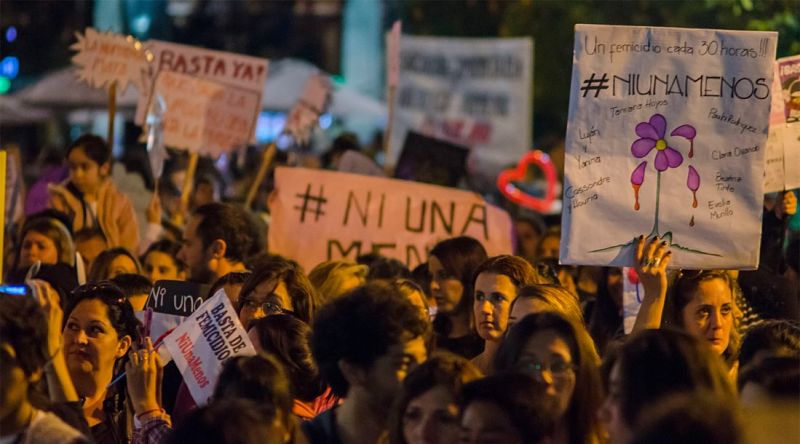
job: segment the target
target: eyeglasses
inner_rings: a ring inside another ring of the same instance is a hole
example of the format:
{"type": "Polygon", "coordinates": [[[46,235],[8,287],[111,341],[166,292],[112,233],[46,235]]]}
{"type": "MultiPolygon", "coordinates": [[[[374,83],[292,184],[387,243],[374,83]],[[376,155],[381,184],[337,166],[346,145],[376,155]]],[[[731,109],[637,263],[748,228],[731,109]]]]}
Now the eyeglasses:
{"type": "Polygon", "coordinates": [[[261,303],[256,301],[247,300],[245,303],[245,307],[252,311],[256,311],[260,308],[266,315],[271,315],[284,314],[295,315],[291,310],[287,310],[277,304],[270,302],[265,302],[261,303]]]}
{"type": "Polygon", "coordinates": [[[516,367],[519,370],[528,373],[539,375],[547,371],[554,377],[563,377],[567,376],[569,372],[577,369],[577,365],[566,362],[558,361],[550,363],[546,363],[531,361],[520,361],[516,367]]]}

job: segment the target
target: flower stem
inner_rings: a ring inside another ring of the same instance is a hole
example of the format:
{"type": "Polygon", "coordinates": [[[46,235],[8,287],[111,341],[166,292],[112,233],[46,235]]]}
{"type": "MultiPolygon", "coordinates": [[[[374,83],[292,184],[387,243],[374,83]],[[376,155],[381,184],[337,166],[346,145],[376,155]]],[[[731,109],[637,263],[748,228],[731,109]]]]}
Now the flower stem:
{"type": "Polygon", "coordinates": [[[655,218],[653,228],[649,236],[650,237],[659,236],[659,229],[658,225],[659,219],[660,194],[660,180],[661,174],[660,170],[657,174],[657,188],[656,195],[655,214],[655,218]]]}

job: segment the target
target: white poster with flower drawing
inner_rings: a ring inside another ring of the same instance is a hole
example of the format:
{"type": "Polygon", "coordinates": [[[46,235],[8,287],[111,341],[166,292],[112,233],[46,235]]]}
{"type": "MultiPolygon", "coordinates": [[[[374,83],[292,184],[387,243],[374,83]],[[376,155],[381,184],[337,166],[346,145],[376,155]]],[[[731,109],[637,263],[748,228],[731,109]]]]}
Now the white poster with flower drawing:
{"type": "Polygon", "coordinates": [[[569,264],[632,266],[634,238],[641,234],[660,236],[671,245],[673,268],[707,268],[752,269],[758,266],[763,198],[764,153],[767,136],[777,33],[651,27],[576,25],[565,164],[564,204],[560,261],[569,264]]]}

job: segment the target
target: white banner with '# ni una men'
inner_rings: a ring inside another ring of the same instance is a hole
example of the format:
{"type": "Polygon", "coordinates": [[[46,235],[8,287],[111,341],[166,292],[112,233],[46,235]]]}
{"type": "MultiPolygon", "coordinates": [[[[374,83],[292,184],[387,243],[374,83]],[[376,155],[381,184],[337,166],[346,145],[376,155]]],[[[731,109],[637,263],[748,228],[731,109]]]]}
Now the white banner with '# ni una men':
{"type": "Polygon", "coordinates": [[[770,95],[777,38],[775,32],[755,32],[620,26],[576,25],[574,53],[566,147],[564,205],[562,224],[561,263],[573,264],[632,266],[634,238],[641,234],[657,235],[669,242],[673,255],[671,268],[705,268],[752,269],[758,265],[763,197],[764,152],[769,123],[770,95]]]}
{"type": "Polygon", "coordinates": [[[358,255],[372,253],[398,259],[412,269],[427,259],[428,251],[440,240],[463,235],[471,236],[483,244],[490,256],[512,253],[510,218],[505,211],[487,203],[475,193],[415,182],[301,168],[278,168],[275,173],[276,193],[270,200],[271,218],[268,244],[271,252],[283,255],[299,262],[308,271],[323,261],[343,259],[355,260],[358,255]]]}
{"type": "Polygon", "coordinates": [[[471,148],[474,162],[486,161],[501,165],[516,161],[531,148],[531,90],[533,45],[531,39],[471,39],[403,36],[400,40],[400,62],[390,149],[389,164],[395,164],[409,130],[471,148]]]}
{"type": "Polygon", "coordinates": [[[213,393],[218,377],[226,360],[236,356],[251,356],[257,354],[235,311],[222,288],[197,308],[195,312],[176,328],[164,339],[164,343],[176,364],[195,402],[199,405],[204,405],[213,393]]]}

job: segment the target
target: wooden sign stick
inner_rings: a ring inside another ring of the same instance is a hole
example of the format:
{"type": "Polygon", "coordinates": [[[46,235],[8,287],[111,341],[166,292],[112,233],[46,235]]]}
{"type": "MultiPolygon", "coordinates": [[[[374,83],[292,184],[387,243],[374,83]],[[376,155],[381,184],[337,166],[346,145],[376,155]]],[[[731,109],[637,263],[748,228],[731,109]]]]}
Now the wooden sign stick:
{"type": "Polygon", "coordinates": [[[109,105],[108,112],[108,126],[107,141],[109,146],[113,151],[114,139],[114,132],[116,108],[116,97],[117,81],[115,80],[111,82],[108,92],[108,101],[109,105]]]}
{"type": "Polygon", "coordinates": [[[262,160],[255,178],[249,189],[245,202],[245,208],[251,208],[253,202],[257,193],[258,189],[265,178],[268,170],[276,153],[277,148],[275,142],[271,142],[264,150],[262,156],[262,160]]]}

